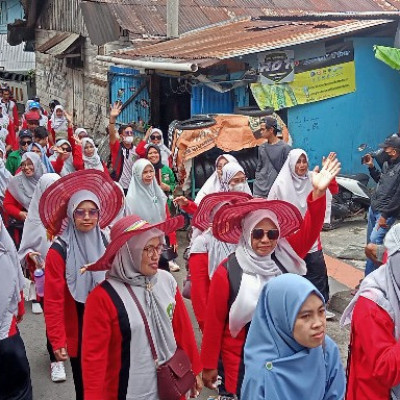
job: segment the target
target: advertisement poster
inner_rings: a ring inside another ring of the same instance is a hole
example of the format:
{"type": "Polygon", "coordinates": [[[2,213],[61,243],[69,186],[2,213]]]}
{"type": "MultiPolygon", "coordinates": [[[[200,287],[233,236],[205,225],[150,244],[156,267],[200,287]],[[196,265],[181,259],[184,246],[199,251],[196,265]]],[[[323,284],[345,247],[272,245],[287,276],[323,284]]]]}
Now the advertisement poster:
{"type": "Polygon", "coordinates": [[[258,54],[258,70],[260,74],[260,82],[263,84],[270,84],[292,82],[294,78],[294,50],[287,50],[285,51],[280,51],[266,52],[258,54]]]}
{"type": "Polygon", "coordinates": [[[258,105],[262,109],[270,106],[277,110],[295,106],[299,104],[306,104],[350,93],[356,91],[355,77],[354,50],[351,42],[347,42],[342,44],[328,47],[324,56],[317,57],[303,60],[296,60],[294,64],[294,78],[293,82],[266,84],[261,82],[252,84],[251,89],[258,105]]]}

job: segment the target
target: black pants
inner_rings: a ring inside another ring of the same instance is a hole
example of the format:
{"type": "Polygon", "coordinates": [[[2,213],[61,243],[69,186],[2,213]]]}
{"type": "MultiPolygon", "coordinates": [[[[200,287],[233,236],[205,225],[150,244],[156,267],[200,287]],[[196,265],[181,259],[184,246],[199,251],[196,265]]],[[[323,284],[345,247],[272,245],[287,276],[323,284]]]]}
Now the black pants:
{"type": "Polygon", "coordinates": [[[0,341],[0,400],[32,400],[32,390],[30,376],[30,369],[26,354],[24,343],[19,333],[0,341]]]}
{"type": "MultiPolygon", "coordinates": [[[[50,360],[51,364],[52,363],[57,361],[55,357],[53,349],[48,338],[47,332],[47,328],[46,331],[46,345],[50,360]]],[[[44,313],[44,297],[40,297],[40,301],[39,301],[44,313]]]]}
{"type": "Polygon", "coordinates": [[[322,294],[326,303],[329,299],[329,285],[328,280],[327,269],[322,250],[319,250],[308,254],[304,259],[305,263],[306,261],[307,272],[305,276],[322,294]]]}

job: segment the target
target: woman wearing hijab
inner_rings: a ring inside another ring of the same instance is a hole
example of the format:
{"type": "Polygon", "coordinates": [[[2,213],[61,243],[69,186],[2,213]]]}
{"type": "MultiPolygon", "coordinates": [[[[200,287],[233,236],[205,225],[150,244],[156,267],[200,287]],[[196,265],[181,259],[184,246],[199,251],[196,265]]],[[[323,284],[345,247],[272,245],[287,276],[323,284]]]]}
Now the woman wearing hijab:
{"type": "Polygon", "coordinates": [[[74,165],[74,161],[72,153],[72,148],[71,144],[68,140],[64,139],[59,139],[56,143],[55,147],[53,149],[55,150],[54,154],[49,157],[50,162],[53,164],[60,156],[63,160],[63,166],[59,174],[62,177],[66,175],[76,171],[74,165]]]}
{"type": "Polygon", "coordinates": [[[7,170],[5,165],[6,151],[4,143],[3,144],[0,140],[0,209],[2,209],[6,190],[9,182],[12,177],[12,174],[7,170]]]}
{"type": "Polygon", "coordinates": [[[99,170],[108,174],[108,170],[106,165],[101,159],[99,155],[93,139],[85,137],[81,140],[75,139],[76,143],[73,149],[73,163],[76,170],[89,169],[94,169],[99,170]],[[80,141],[81,145],[78,145],[80,141]]]}
{"type": "Polygon", "coordinates": [[[147,131],[143,140],[139,142],[136,148],[136,152],[140,158],[146,158],[146,154],[147,148],[150,144],[156,145],[160,149],[161,157],[161,163],[167,166],[170,166],[171,162],[170,163],[171,152],[168,148],[164,143],[163,135],[161,130],[157,128],[150,127],[147,131]]]}
{"type": "Polygon", "coordinates": [[[110,224],[119,212],[123,204],[123,195],[121,191],[108,175],[96,170],[84,170],[67,175],[51,185],[44,193],[41,198],[39,207],[40,217],[49,235],[57,237],[48,251],[45,262],[46,268],[44,311],[48,337],[51,344],[57,361],[66,361],[69,356],[71,363],[77,400],[83,400],[83,391],[80,356],[81,352],[81,338],[84,307],[89,292],[104,279],[104,272],[93,272],[81,275],[79,271],[82,266],[95,261],[103,255],[106,245],[106,240],[101,230],[110,224]]]}
{"type": "MultiPolygon", "coordinates": [[[[191,322],[175,280],[170,274],[157,268],[164,241],[164,236],[174,231],[184,224],[181,216],[160,223],[150,224],[134,214],[116,222],[111,231],[111,241],[103,257],[93,265],[89,266],[89,270],[100,270],[109,269],[106,280],[89,295],[85,311],[82,347],[82,363],[85,393],[85,400],[96,400],[101,398],[105,400],[124,399],[147,400],[160,400],[157,385],[156,367],[170,360],[178,348],[183,349],[191,362],[191,368],[196,376],[201,372],[201,366],[191,322]],[[141,314],[131,295],[130,290],[136,296],[146,316],[155,348],[157,361],[155,365],[149,341],[141,314]]],[[[199,375],[192,389],[192,394],[201,390],[201,381],[199,375]]]]}
{"type": "Polygon", "coordinates": [[[54,142],[63,139],[67,139],[67,133],[69,125],[69,122],[64,110],[63,106],[57,105],[54,109],[53,113],[49,120],[48,125],[48,131],[50,132],[54,142]]]}
{"type": "Polygon", "coordinates": [[[61,155],[53,160],[51,160],[48,158],[46,149],[37,142],[33,142],[28,146],[28,150],[37,154],[41,157],[42,164],[44,169],[44,173],[55,173],[59,174],[62,170],[64,165],[64,160],[65,156],[61,155]]]}
{"type": "Polygon", "coordinates": [[[10,400],[32,400],[32,391],[30,377],[30,369],[25,350],[24,344],[19,332],[17,325],[22,319],[24,314],[24,305],[23,294],[24,280],[16,249],[14,244],[5,227],[0,217],[0,269],[1,273],[0,286],[0,398],[10,400]]]}
{"type": "MultiPolygon", "coordinates": [[[[151,223],[157,223],[166,221],[169,217],[169,212],[167,204],[167,198],[165,194],[158,184],[155,175],[155,168],[149,160],[145,159],[139,159],[134,163],[132,171],[132,178],[128,190],[126,198],[126,215],[138,215],[143,219],[151,223]]],[[[176,238],[176,232],[171,232],[168,237],[170,245],[176,247],[177,243],[176,238]]]]}
{"type": "MultiPolygon", "coordinates": [[[[296,206],[304,218],[307,209],[307,197],[312,189],[312,178],[313,172],[309,170],[309,163],[307,155],[303,149],[293,149],[289,153],[287,158],[283,166],[269,192],[268,199],[273,200],[284,200],[296,206]]],[[[307,273],[305,277],[311,281],[323,295],[326,303],[329,301],[329,286],[327,269],[322,249],[320,237],[319,236],[316,242],[311,249],[305,258],[307,273]]],[[[327,205],[325,221],[330,221],[330,206],[328,209],[328,200],[332,199],[332,194],[338,194],[338,186],[335,180],[332,180],[327,192],[327,205]]],[[[326,311],[327,319],[335,317],[332,312],[326,311]]],[[[334,152],[327,157],[332,160],[337,156],[334,152]]]]}
{"type": "Polygon", "coordinates": [[[324,298],[311,282],[295,274],[284,274],[270,281],[263,288],[251,323],[244,350],[245,373],[240,399],[245,400],[266,399],[271,400],[294,399],[321,400],[343,400],[345,392],[345,376],[337,345],[326,334],[326,324],[324,298]]]}
{"type": "Polygon", "coordinates": [[[221,192],[222,190],[221,178],[222,176],[222,168],[227,164],[231,162],[238,163],[236,158],[228,154],[223,154],[216,158],[215,165],[215,170],[211,176],[207,180],[198,192],[194,201],[198,206],[202,199],[207,195],[212,193],[221,192]]]}
{"type": "Polygon", "coordinates": [[[349,354],[347,375],[348,380],[346,400],[363,400],[372,399],[376,400],[399,399],[400,395],[399,346],[400,328],[400,226],[399,223],[390,229],[384,240],[384,245],[387,251],[388,258],[386,263],[364,278],[357,293],[344,312],[341,321],[342,326],[351,324],[349,354]]]}
{"type": "Polygon", "coordinates": [[[189,265],[191,285],[191,300],[195,316],[201,331],[203,331],[209,288],[211,279],[216,269],[222,261],[235,251],[236,245],[223,242],[216,239],[212,232],[212,225],[213,219],[217,211],[225,204],[235,204],[241,202],[245,202],[252,198],[250,195],[238,192],[230,193],[217,193],[206,195],[201,201],[197,210],[192,219],[192,226],[202,232],[194,238],[190,248],[189,265]]]}
{"type": "Polygon", "coordinates": [[[213,223],[213,234],[219,240],[238,245],[236,251],[218,267],[213,276],[210,286],[202,346],[203,380],[206,387],[213,388],[217,377],[218,360],[221,353],[225,372],[225,385],[228,392],[239,395],[244,372],[242,366],[243,347],[246,339],[248,326],[252,319],[256,304],[264,284],[275,277],[287,272],[303,275],[307,272],[303,259],[318,237],[322,228],[326,203],[325,192],[331,181],[340,172],[340,165],[337,160],[328,160],[320,172],[313,175],[313,189],[308,198],[308,208],[304,220],[296,207],[287,202],[275,200],[253,199],[241,204],[222,206],[215,216],[213,223]]]}
{"type": "Polygon", "coordinates": [[[10,179],[5,195],[3,205],[4,212],[8,222],[8,228],[17,247],[19,247],[24,222],[27,216],[27,212],[37,183],[44,172],[40,156],[32,152],[27,152],[22,155],[21,162],[21,171],[10,179]]]}

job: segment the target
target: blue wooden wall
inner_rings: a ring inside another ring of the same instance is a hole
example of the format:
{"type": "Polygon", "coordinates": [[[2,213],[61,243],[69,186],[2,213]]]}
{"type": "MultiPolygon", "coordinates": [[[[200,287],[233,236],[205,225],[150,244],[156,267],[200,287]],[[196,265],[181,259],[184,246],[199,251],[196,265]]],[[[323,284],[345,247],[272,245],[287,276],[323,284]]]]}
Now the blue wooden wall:
{"type": "Polygon", "coordinates": [[[359,143],[367,143],[373,147],[377,146],[386,136],[399,130],[400,108],[400,73],[392,69],[374,57],[373,44],[379,44],[393,47],[393,39],[385,38],[352,38],[355,52],[356,80],[356,92],[326,100],[288,109],[288,126],[294,141],[294,146],[302,148],[307,151],[312,166],[320,163],[322,156],[332,151],[336,151],[342,163],[342,173],[366,172],[367,168],[360,163],[361,154],[357,150],[359,143]]]}

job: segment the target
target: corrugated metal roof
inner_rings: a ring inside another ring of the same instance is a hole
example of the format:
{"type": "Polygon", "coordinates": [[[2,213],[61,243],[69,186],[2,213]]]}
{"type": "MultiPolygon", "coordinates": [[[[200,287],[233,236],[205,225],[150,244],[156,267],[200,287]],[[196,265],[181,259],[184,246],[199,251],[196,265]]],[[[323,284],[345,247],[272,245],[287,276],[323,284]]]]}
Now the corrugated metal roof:
{"type": "MultiPolygon", "coordinates": [[[[234,20],[241,17],[279,16],[286,17],[292,16],[297,17],[322,12],[330,13],[341,12],[391,12],[400,10],[400,0],[259,0],[180,0],[179,9],[179,30],[180,34],[221,22],[234,20]]],[[[88,30],[93,43],[99,45],[118,39],[119,32],[118,27],[127,30],[133,34],[154,37],[166,37],[166,0],[92,0],[90,1],[82,1],[81,5],[88,30]]]]}
{"type": "Polygon", "coordinates": [[[26,72],[35,69],[35,52],[24,52],[24,43],[16,46],[12,46],[8,44],[7,39],[7,34],[2,34],[0,37],[0,68],[4,68],[5,71],[12,72],[26,72]]]}
{"type": "Polygon", "coordinates": [[[79,34],[72,33],[68,33],[64,32],[64,33],[57,34],[44,43],[35,50],[42,53],[50,54],[54,56],[58,56],[63,54],[67,52],[69,48],[74,45],[75,42],[80,38],[79,34]]]}
{"type": "Polygon", "coordinates": [[[180,38],[136,49],[122,50],[117,53],[116,58],[133,58],[174,59],[182,61],[197,60],[217,61],[263,51],[286,47],[309,42],[342,36],[391,22],[387,20],[374,20],[316,21],[268,21],[250,18],[245,20],[223,24],[183,35],[180,38]]]}

